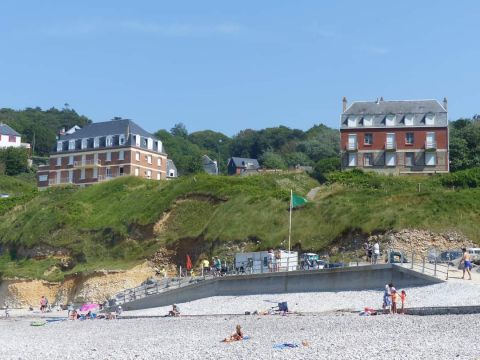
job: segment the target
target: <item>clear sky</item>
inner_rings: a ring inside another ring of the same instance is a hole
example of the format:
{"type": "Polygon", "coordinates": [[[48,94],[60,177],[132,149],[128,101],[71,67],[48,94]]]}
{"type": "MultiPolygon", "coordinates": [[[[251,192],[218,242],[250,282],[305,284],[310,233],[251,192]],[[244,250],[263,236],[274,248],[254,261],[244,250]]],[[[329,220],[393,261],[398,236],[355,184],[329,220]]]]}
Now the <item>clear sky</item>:
{"type": "Polygon", "coordinates": [[[0,5],[0,107],[63,107],[64,102],[95,121],[104,121],[116,116],[132,118],[147,130],[170,129],[176,122],[183,122],[189,131],[211,129],[232,135],[245,128],[256,129],[281,125],[303,129],[319,123],[338,128],[342,95],[350,100],[373,100],[381,95],[387,99],[449,99],[449,119],[480,113],[480,1],[407,0],[397,1],[307,1],[253,0],[131,1],[1,0],[0,5]]]}

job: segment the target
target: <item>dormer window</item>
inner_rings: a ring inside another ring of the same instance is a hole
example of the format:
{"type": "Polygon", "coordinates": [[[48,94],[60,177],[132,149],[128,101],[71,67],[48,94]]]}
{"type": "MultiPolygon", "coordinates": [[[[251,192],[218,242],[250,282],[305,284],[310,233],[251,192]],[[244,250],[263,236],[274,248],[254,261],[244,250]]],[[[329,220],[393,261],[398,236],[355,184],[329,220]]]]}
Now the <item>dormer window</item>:
{"type": "Polygon", "coordinates": [[[139,147],[140,147],[140,136],[138,135],[134,135],[135,143],[136,146],[139,147]]]}
{"type": "Polygon", "coordinates": [[[387,115],[386,118],[386,126],[395,126],[395,120],[396,116],[394,115],[387,115]]]}
{"type": "Polygon", "coordinates": [[[349,117],[348,116],[347,122],[347,126],[350,127],[356,127],[357,125],[357,117],[353,116],[349,117]]]}
{"type": "Polygon", "coordinates": [[[363,118],[363,124],[366,128],[367,127],[373,126],[373,116],[369,115],[363,118]]]}
{"type": "Polygon", "coordinates": [[[143,141],[143,146],[146,147],[147,147],[147,138],[144,138],[143,141]]]}
{"type": "Polygon", "coordinates": [[[405,126],[413,126],[414,119],[414,115],[412,114],[406,114],[404,120],[405,126]]]}
{"type": "Polygon", "coordinates": [[[81,144],[81,149],[86,149],[88,146],[88,139],[82,139],[81,144]]]}
{"type": "Polygon", "coordinates": [[[425,125],[434,125],[435,121],[435,115],[431,113],[430,113],[425,116],[425,125]]]}
{"type": "Polygon", "coordinates": [[[58,141],[57,144],[57,152],[61,152],[63,149],[63,141],[58,141]]]}
{"type": "Polygon", "coordinates": [[[112,136],[107,136],[106,139],[106,146],[109,147],[113,145],[113,140],[112,136]]]}
{"type": "Polygon", "coordinates": [[[94,148],[98,148],[99,146],[99,139],[100,141],[99,137],[95,137],[94,140],[94,148]]]}
{"type": "Polygon", "coordinates": [[[69,140],[69,145],[68,149],[71,150],[75,150],[75,140],[69,140]]]}
{"type": "Polygon", "coordinates": [[[153,139],[149,138],[147,140],[147,148],[151,150],[152,148],[153,150],[153,139]]]}
{"type": "Polygon", "coordinates": [[[124,145],[125,143],[125,135],[121,134],[120,136],[119,134],[119,145],[124,145]]]}

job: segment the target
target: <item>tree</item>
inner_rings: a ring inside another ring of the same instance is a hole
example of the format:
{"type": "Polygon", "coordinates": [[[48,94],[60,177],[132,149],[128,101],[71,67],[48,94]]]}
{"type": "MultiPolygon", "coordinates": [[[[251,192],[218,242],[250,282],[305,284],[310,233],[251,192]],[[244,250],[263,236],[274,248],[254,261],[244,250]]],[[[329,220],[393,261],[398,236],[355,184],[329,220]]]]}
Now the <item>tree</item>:
{"type": "Polygon", "coordinates": [[[185,125],[184,124],[180,122],[181,123],[176,123],[172,129],[171,128],[170,133],[174,136],[181,137],[186,139],[188,136],[188,132],[185,125]]]}
{"type": "Polygon", "coordinates": [[[340,159],[337,155],[337,157],[326,158],[318,161],[315,166],[313,175],[318,181],[322,183],[326,181],[326,175],[331,172],[340,170],[341,168],[341,164],[340,159]]]}
{"type": "Polygon", "coordinates": [[[260,159],[261,163],[265,168],[272,169],[286,169],[287,167],[286,163],[282,157],[281,155],[277,154],[272,151],[267,151],[262,155],[260,159]]]}
{"type": "Polygon", "coordinates": [[[28,153],[27,149],[10,147],[8,148],[0,150],[0,161],[3,165],[4,170],[5,174],[10,176],[17,175],[24,172],[28,172],[28,153]]]}

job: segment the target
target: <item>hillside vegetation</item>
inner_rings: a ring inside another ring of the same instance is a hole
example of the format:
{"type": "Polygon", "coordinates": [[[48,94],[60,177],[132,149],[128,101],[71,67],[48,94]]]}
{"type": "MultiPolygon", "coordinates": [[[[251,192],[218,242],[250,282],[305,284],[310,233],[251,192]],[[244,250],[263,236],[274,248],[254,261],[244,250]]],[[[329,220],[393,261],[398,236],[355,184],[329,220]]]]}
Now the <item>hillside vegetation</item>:
{"type": "MultiPolygon", "coordinates": [[[[71,188],[57,188],[38,193],[25,188],[26,193],[16,198],[18,202],[0,215],[0,242],[2,249],[0,260],[0,272],[5,276],[35,277],[57,280],[73,272],[110,268],[127,268],[151,255],[160,248],[167,248],[176,252],[175,260],[184,261],[187,252],[197,261],[202,254],[229,253],[238,248],[255,250],[287,246],[289,189],[305,197],[308,190],[319,185],[306,174],[272,174],[247,177],[215,177],[200,175],[159,182],[130,177],[122,178],[83,189],[71,188]],[[43,248],[57,251],[37,256],[27,250],[43,248]],[[61,257],[70,259],[66,265],[62,261],[61,257]]],[[[327,185],[322,186],[315,200],[293,212],[292,246],[297,249],[316,251],[324,249],[338,241],[351,239],[353,234],[367,234],[394,229],[415,228],[439,231],[460,231],[478,243],[480,239],[479,225],[480,221],[480,171],[475,169],[446,176],[424,177],[390,177],[352,172],[330,174],[327,185]],[[463,175],[471,181],[462,181],[463,175]]],[[[9,184],[10,190],[18,185],[9,184]]]]}

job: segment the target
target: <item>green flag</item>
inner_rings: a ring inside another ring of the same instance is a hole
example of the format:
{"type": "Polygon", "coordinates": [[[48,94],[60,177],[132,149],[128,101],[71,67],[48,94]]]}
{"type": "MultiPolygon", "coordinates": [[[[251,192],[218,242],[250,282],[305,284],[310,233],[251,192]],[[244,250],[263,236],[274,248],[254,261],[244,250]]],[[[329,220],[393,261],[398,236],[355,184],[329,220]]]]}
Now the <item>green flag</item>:
{"type": "Polygon", "coordinates": [[[303,205],[307,203],[308,202],[307,199],[304,198],[298,195],[294,194],[292,194],[292,208],[295,208],[303,205]]]}

